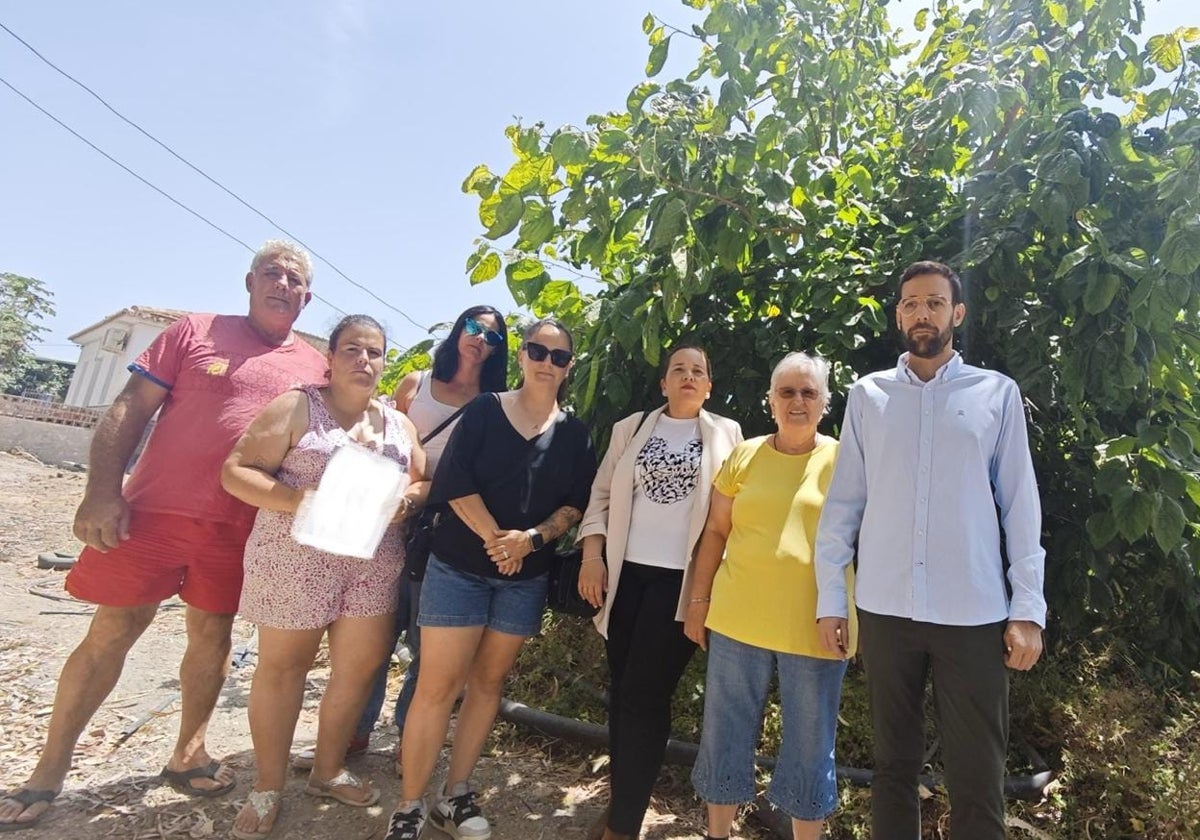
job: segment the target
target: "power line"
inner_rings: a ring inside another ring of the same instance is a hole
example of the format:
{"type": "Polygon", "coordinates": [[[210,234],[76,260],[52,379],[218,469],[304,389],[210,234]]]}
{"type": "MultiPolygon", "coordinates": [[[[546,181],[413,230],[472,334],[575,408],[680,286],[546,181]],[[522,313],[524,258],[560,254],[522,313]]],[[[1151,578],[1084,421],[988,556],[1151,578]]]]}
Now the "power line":
{"type": "Polygon", "coordinates": [[[315,257],[323,262],[344,279],[389,309],[399,314],[411,324],[424,332],[428,332],[428,328],[415,320],[405,312],[382,298],[368,287],[357,282],[300,238],[283,227],[219,181],[179,154],[175,150],[124,115],[88,86],[52,62],[30,44],[2,23],[0,28],[20,43],[47,65],[88,93],[113,114],[205,179],[282,233],[306,249],[315,257]]]}
{"type": "MultiPolygon", "coordinates": [[[[217,224],[163,190],[100,148],[40,105],[1,76],[0,82],[45,116],[50,119],[99,154],[139,181],[194,217],[226,237],[245,248],[251,253],[256,253],[254,248],[217,224]]],[[[342,315],[347,315],[345,311],[313,292],[314,297],[342,315]]]]}

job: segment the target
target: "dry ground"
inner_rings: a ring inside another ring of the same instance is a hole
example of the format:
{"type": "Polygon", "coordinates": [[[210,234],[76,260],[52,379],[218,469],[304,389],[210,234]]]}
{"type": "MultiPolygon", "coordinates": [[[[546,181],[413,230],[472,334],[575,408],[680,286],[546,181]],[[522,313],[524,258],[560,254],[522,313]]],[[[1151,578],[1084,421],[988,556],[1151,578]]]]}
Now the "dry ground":
{"type": "MultiPolygon", "coordinates": [[[[219,799],[189,798],[160,783],[157,774],[170,751],[177,725],[178,703],[176,670],[184,645],[183,612],[178,601],[163,605],[158,618],[132,652],[120,682],[82,737],[63,793],[39,827],[12,835],[23,838],[109,837],[130,840],[225,837],[253,777],[253,760],[245,710],[253,667],[254,627],[240,620],[234,628],[234,651],[245,653],[226,685],[210,729],[209,750],[236,768],[240,781],[236,792],[219,799]]],[[[68,597],[62,589],[62,573],[36,569],[38,552],[77,549],[69,527],[85,483],[82,475],[42,464],[27,456],[0,452],[0,790],[21,785],[35,763],[63,660],[87,630],[91,608],[68,597]]],[[[599,760],[577,750],[556,748],[502,726],[488,747],[475,778],[497,840],[543,840],[580,838],[607,798],[599,760]]],[[[370,752],[350,765],[384,791],[379,806],[359,810],[302,795],[303,778],[297,775],[286,790],[282,816],[272,838],[376,838],[398,794],[390,763],[396,732],[379,727],[370,752]]],[[[676,781],[648,816],[643,837],[660,840],[703,837],[699,803],[687,792],[686,775],[675,770],[676,781]]],[[[318,663],[310,675],[309,690],[297,731],[296,744],[311,745],[315,732],[316,708],[328,671],[318,663]]],[[[444,836],[429,828],[426,837],[444,836]]],[[[743,837],[756,836],[749,826],[743,837]]]]}

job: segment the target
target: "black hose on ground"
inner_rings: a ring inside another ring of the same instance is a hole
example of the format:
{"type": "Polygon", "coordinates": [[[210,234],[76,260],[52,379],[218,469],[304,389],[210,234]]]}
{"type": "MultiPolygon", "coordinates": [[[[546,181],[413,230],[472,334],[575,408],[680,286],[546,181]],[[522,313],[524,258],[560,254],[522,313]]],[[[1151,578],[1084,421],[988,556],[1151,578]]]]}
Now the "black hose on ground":
{"type": "MultiPolygon", "coordinates": [[[[549,736],[590,746],[603,748],[608,746],[608,731],[606,726],[577,720],[540,710],[502,697],[499,712],[501,718],[517,725],[535,730],[549,736]]],[[[1026,746],[1026,750],[1038,771],[1028,776],[1007,776],[1004,782],[1005,795],[1009,798],[1031,800],[1039,800],[1054,775],[1031,748],[1026,746]]],[[[771,805],[760,795],[756,801],[756,817],[782,838],[792,837],[789,817],[771,805]]],[[[698,752],[698,745],[671,739],[668,743],[664,762],[684,766],[694,765],[698,752]]],[[[837,776],[857,786],[870,786],[873,776],[873,770],[838,766],[837,776]]],[[[926,775],[919,778],[920,784],[931,790],[941,785],[940,777],[926,775]]],[[[766,769],[774,769],[776,759],[766,756],[758,756],[755,764],[766,769]]]]}

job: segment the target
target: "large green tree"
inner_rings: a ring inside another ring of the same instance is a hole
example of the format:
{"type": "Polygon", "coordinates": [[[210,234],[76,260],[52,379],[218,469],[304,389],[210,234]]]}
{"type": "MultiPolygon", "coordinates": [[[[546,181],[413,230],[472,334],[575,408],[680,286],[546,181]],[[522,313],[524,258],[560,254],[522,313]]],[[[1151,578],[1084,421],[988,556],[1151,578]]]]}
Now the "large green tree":
{"type": "Polygon", "coordinates": [[[790,348],[812,349],[834,360],[838,385],[893,360],[891,280],[912,259],[938,257],[962,268],[971,311],[961,344],[970,361],[1009,372],[1024,389],[1045,506],[1048,584],[1055,630],[1074,637],[1105,629],[1147,661],[1185,670],[1200,665],[1200,491],[1197,312],[1200,301],[1200,29],[1186,28],[1138,41],[1143,5],[1129,0],[986,0],[972,8],[947,0],[917,13],[911,42],[890,28],[883,5],[865,0],[686,0],[700,14],[689,27],[647,16],[648,77],[657,76],[673,41],[698,39],[700,60],[685,79],[638,84],[621,109],[591,116],[584,127],[510,126],[514,162],[504,173],[477,166],[463,186],[478,197],[485,234],[466,265],[473,283],[504,275],[515,298],[538,314],[555,313],[579,330],[580,357],[573,388],[576,404],[598,429],[656,397],[656,364],[663,348],[685,333],[707,344],[717,365],[716,403],[753,433],[766,427],[762,405],[770,365],[790,348]]]}
{"type": "Polygon", "coordinates": [[[26,370],[34,361],[31,350],[32,345],[43,334],[46,329],[40,322],[54,314],[51,292],[38,280],[12,273],[0,272],[0,393],[8,391],[12,385],[23,377],[26,370]]]}

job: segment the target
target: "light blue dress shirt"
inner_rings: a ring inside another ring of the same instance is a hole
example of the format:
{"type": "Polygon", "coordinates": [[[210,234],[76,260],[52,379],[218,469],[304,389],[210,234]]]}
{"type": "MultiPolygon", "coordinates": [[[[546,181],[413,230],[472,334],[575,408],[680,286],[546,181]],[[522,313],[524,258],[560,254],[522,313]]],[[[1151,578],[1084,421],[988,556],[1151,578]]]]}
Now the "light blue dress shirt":
{"type": "Polygon", "coordinates": [[[817,617],[847,617],[846,567],[858,553],[855,595],[858,606],[869,612],[945,625],[974,626],[1007,620],[1026,620],[1045,626],[1046,607],[1043,591],[1045,553],[1040,543],[1041,509],[1030,455],[1021,396],[1015,382],[1002,374],[964,364],[957,352],[927,383],[910,372],[905,353],[894,369],[870,374],[851,387],[843,423],[839,455],[818,528],[815,561],[818,588],[817,617]],[[1000,550],[1000,526],[1005,534],[1012,599],[1008,602],[1000,550]]]}

